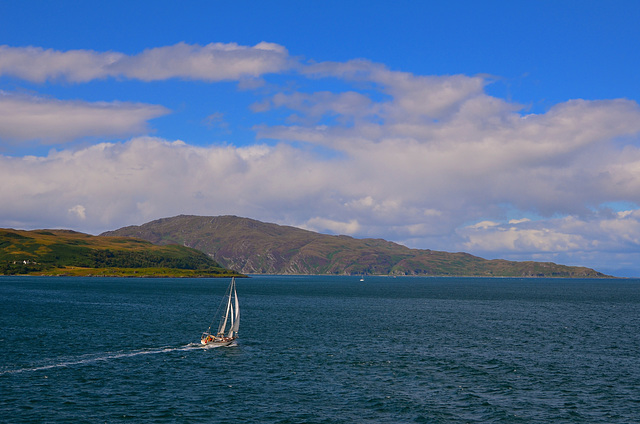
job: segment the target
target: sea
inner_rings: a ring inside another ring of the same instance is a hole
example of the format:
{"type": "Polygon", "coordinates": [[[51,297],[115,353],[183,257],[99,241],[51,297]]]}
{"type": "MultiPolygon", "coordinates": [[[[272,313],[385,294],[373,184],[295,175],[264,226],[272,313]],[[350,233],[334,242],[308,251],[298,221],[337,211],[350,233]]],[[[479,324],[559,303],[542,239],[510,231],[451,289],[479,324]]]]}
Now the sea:
{"type": "Polygon", "coordinates": [[[496,423],[640,423],[640,279],[552,279],[387,277],[309,276],[258,276],[236,280],[241,312],[240,336],[234,346],[213,348],[202,347],[198,341],[211,322],[228,285],[229,279],[155,279],[133,278],[0,277],[0,423],[496,423]]]}

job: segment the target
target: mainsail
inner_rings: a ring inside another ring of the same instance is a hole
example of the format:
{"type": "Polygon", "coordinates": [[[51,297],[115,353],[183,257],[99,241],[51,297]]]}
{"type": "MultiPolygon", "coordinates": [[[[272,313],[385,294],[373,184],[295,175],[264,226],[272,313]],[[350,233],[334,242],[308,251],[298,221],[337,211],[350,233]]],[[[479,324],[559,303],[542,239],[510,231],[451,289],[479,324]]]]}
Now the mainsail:
{"type": "Polygon", "coordinates": [[[221,321],[217,333],[218,336],[225,336],[230,338],[236,336],[239,328],[239,304],[236,289],[235,278],[232,278],[232,281],[228,289],[228,291],[225,297],[227,302],[225,313],[221,318],[221,321]],[[228,324],[228,330],[226,329],[228,324]]]}
{"type": "Polygon", "coordinates": [[[229,337],[236,337],[239,329],[240,318],[240,314],[239,303],[235,286],[235,279],[231,279],[233,280],[234,304],[234,310],[232,314],[232,322],[230,328],[229,337]]]}

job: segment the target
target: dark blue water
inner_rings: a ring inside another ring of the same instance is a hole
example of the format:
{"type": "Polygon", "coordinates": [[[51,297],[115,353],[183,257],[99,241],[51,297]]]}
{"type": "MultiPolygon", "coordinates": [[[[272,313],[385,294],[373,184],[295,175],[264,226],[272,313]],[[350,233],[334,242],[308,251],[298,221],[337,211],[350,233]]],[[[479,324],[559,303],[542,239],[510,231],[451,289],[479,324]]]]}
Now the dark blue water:
{"type": "Polygon", "coordinates": [[[369,277],[363,284],[353,277],[286,277],[262,276],[237,281],[242,313],[239,342],[235,347],[204,349],[195,343],[211,321],[229,280],[201,279],[132,279],[0,277],[0,422],[19,423],[145,422],[290,423],[640,423],[640,280],[580,280],[369,277]]]}

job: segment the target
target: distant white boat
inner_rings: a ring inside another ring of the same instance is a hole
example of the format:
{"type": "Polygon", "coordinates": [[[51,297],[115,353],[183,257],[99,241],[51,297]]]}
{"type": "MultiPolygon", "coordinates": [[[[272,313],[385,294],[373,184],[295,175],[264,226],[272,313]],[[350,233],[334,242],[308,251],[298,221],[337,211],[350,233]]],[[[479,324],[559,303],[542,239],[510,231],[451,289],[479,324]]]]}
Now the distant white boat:
{"type": "Polygon", "coordinates": [[[220,321],[216,333],[212,335],[211,330],[213,322],[205,332],[201,335],[201,344],[209,346],[227,346],[231,344],[237,339],[240,319],[240,314],[239,303],[236,288],[235,278],[232,278],[231,282],[214,318],[214,322],[216,317],[220,316],[220,312],[224,310],[224,314],[220,317],[220,321]]]}

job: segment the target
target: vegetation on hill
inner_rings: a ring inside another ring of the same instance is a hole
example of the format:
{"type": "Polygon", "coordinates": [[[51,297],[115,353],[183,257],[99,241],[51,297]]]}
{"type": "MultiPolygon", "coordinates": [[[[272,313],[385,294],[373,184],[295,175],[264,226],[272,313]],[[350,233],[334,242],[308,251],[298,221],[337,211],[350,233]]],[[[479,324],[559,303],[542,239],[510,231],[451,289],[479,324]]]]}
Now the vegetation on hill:
{"type": "Polygon", "coordinates": [[[0,274],[95,275],[168,276],[229,276],[238,274],[224,268],[201,251],[178,245],[159,246],[143,240],[126,237],[100,237],[67,230],[45,230],[27,231],[8,229],[0,229],[0,274]]]}
{"type": "Polygon", "coordinates": [[[224,266],[243,273],[286,274],[321,274],[348,275],[365,274],[390,275],[467,276],[542,277],[607,277],[589,268],[568,266],[539,262],[517,262],[502,260],[487,260],[469,254],[413,249],[381,239],[356,239],[351,237],[325,235],[297,228],[273,224],[232,216],[207,217],[182,215],[158,220],[139,226],[131,226],[108,232],[102,235],[137,237],[161,245],[179,244],[189,246],[204,252],[224,266]]]}

